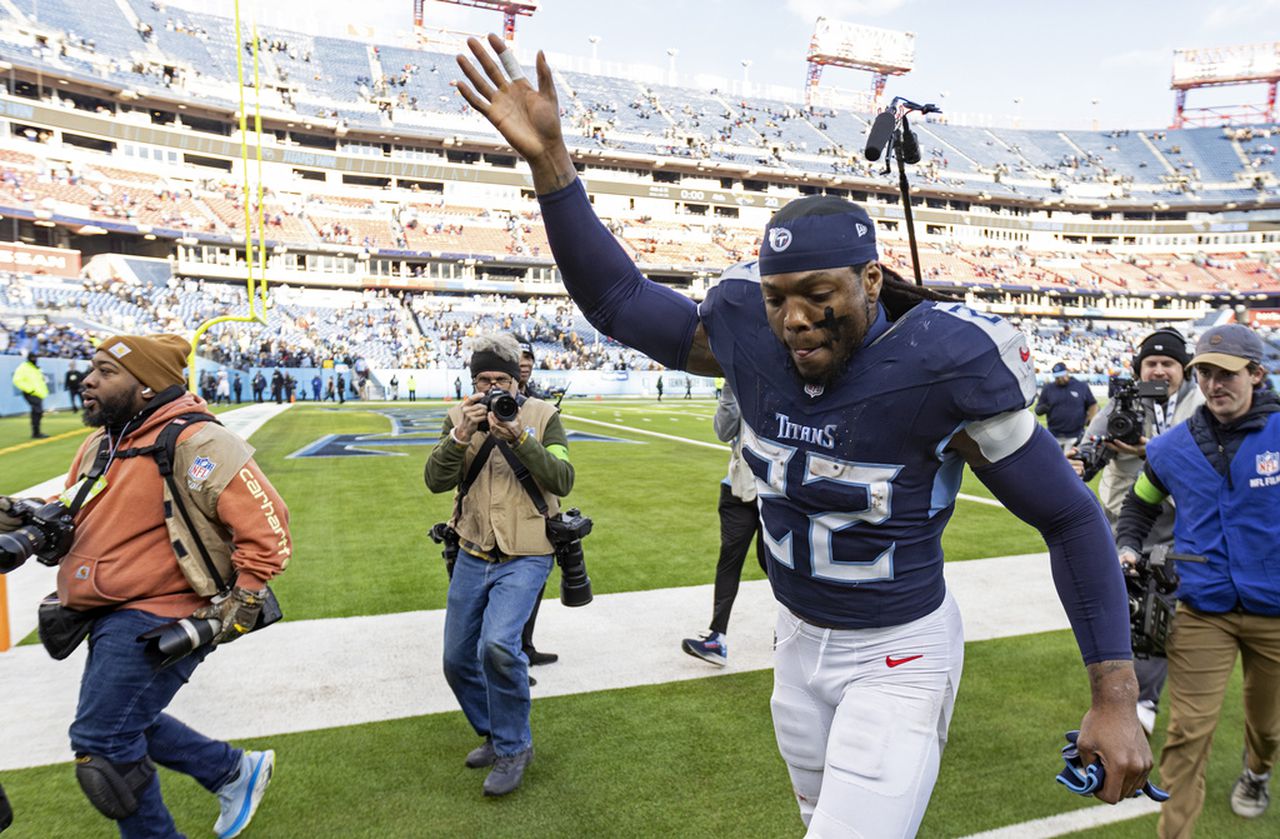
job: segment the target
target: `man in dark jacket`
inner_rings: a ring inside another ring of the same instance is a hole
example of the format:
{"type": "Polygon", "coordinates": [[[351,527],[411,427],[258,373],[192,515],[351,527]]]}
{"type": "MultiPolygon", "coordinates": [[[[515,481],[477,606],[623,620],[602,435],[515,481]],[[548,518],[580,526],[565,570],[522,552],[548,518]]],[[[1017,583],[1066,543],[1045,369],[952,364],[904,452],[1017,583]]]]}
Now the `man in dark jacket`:
{"type": "Polygon", "coordinates": [[[1053,380],[1044,386],[1036,403],[1035,410],[1036,415],[1047,415],[1047,426],[1065,452],[1075,445],[1086,425],[1092,420],[1098,409],[1096,399],[1086,384],[1072,377],[1064,363],[1060,362],[1052,367],[1053,380]]]}
{"type": "Polygon", "coordinates": [[[1265,386],[1262,340],[1246,326],[1232,324],[1211,328],[1200,338],[1189,366],[1196,371],[1206,402],[1188,421],[1147,443],[1147,464],[1123,505],[1117,535],[1122,561],[1134,562],[1167,496],[1176,502],[1174,543],[1177,553],[1202,556],[1205,562],[1178,562],[1177,612],[1167,646],[1170,715],[1167,740],[1160,760],[1160,775],[1171,796],[1161,809],[1160,837],[1190,837],[1204,801],[1204,774],[1211,742],[1238,649],[1244,658],[1245,766],[1230,795],[1233,812],[1246,819],[1262,815],[1269,803],[1268,783],[1280,743],[1280,577],[1275,570],[1275,523],[1280,516],[1280,399],[1265,386]]]}

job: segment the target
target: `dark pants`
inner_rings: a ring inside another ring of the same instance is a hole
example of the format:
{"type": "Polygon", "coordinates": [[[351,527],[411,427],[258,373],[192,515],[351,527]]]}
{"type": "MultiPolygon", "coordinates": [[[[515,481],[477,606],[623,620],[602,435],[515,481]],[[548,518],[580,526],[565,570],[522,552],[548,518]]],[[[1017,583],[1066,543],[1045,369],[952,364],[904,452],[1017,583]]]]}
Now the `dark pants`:
{"type": "MultiPolygon", "coordinates": [[[[163,712],[209,650],[204,647],[165,670],[156,671],[137,636],[170,620],[132,609],[121,609],[97,620],[91,635],[89,656],[83,674],[76,717],[70,729],[71,746],[77,755],[96,755],[114,764],[133,764],[148,756],[155,764],[189,775],[212,793],[221,788],[237,771],[242,752],[226,743],[205,737],[163,712]]],[[[139,809],[131,816],[118,822],[122,837],[171,837],[180,835],[162,799],[159,778],[154,775],[138,795],[139,809]]]]}
{"type": "Polygon", "coordinates": [[[30,407],[30,418],[33,437],[39,436],[41,432],[40,426],[43,413],[42,399],[29,394],[24,393],[23,396],[30,407]]]}
{"type": "Polygon", "coordinates": [[[762,540],[758,538],[760,526],[759,513],[755,502],[745,502],[733,495],[728,485],[721,483],[718,507],[721,530],[721,546],[716,571],[713,600],[713,615],[710,626],[711,631],[726,635],[729,618],[739,587],[740,579],[746,555],[752,539],[756,537],[756,555],[762,569],[765,565],[762,540]]]}
{"type": "Polygon", "coordinates": [[[1133,664],[1139,687],[1139,701],[1148,701],[1157,706],[1167,678],[1168,670],[1168,659],[1162,656],[1154,656],[1147,659],[1134,658],[1133,664]]]}
{"type": "Polygon", "coordinates": [[[526,654],[536,649],[533,643],[533,634],[538,613],[545,590],[545,583],[539,591],[538,596],[534,603],[532,611],[524,626],[522,633],[522,648],[526,654]]]}
{"type": "Polygon", "coordinates": [[[83,401],[78,388],[69,388],[67,392],[69,397],[71,411],[77,410],[77,403],[79,400],[79,407],[83,408],[83,401]]]}

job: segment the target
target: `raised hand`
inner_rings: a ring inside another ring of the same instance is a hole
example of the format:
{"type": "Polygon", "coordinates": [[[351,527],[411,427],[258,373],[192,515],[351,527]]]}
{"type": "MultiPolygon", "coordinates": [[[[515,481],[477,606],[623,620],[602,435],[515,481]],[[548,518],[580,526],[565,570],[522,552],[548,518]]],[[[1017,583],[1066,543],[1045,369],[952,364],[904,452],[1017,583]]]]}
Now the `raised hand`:
{"type": "Polygon", "coordinates": [[[534,88],[519,70],[501,37],[491,33],[488,37],[488,47],[475,37],[466,42],[479,68],[463,53],[455,57],[468,82],[454,82],[461,96],[496,128],[517,153],[529,163],[533,173],[535,192],[543,194],[565,187],[577,177],[561,132],[558,100],[548,63],[542,51],[537,54],[536,65],[538,88],[534,88]],[[504,68],[514,69],[519,74],[513,78],[504,68]]]}

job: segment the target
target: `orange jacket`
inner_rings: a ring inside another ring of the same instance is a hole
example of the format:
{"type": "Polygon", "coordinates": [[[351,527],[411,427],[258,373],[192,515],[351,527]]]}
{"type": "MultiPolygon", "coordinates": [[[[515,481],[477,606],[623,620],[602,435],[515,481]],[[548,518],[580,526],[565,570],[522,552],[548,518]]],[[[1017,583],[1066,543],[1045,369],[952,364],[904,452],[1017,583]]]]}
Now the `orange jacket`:
{"type": "MultiPolygon", "coordinates": [[[[81,610],[114,603],[166,617],[186,617],[209,600],[195,593],[178,564],[165,521],[162,497],[164,482],[152,457],[145,455],[113,461],[105,475],[108,487],[84,504],[76,516],[76,534],[69,553],[61,561],[58,573],[58,594],[63,606],[81,610]]],[[[234,548],[231,559],[238,573],[235,585],[257,590],[283,569],[291,552],[287,507],[252,458],[224,487],[216,503],[217,518],[233,532],[234,548]]],[[[194,394],[186,393],[152,413],[136,431],[129,432],[119,444],[120,450],[151,445],[170,420],[180,414],[206,410],[207,402],[194,394]]],[[[74,484],[82,459],[95,457],[103,433],[92,434],[80,447],[70,469],[67,486],[74,484]]],[[[193,424],[178,437],[178,448],[205,425],[193,424]]]]}

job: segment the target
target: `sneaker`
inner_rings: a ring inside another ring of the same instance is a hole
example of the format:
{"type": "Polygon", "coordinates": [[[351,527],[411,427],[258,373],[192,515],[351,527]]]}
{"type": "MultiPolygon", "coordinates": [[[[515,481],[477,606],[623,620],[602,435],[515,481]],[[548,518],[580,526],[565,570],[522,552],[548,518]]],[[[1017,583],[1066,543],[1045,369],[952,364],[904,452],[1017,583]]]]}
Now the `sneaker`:
{"type": "Polygon", "coordinates": [[[465,760],[465,766],[468,768],[481,768],[493,765],[496,760],[496,753],[493,746],[491,738],[486,738],[483,744],[469,752],[465,760]]]}
{"type": "Polygon", "coordinates": [[[531,647],[523,649],[526,655],[530,666],[536,666],[558,662],[558,654],[541,652],[531,647]]]}
{"type": "Polygon", "coordinates": [[[1256,818],[1265,812],[1269,804],[1268,786],[1271,773],[1259,777],[1246,768],[1233,787],[1230,799],[1231,808],[1235,814],[1243,818],[1256,818]]]}
{"type": "Polygon", "coordinates": [[[275,757],[274,750],[258,752],[246,751],[242,753],[239,772],[217,792],[222,812],[213,828],[219,839],[229,839],[238,835],[248,826],[258,807],[273,773],[275,757]]]}
{"type": "Polygon", "coordinates": [[[724,667],[727,663],[727,639],[718,632],[712,632],[695,639],[684,638],[681,643],[681,648],[687,653],[717,666],[724,667]]]}
{"type": "Polygon", "coordinates": [[[532,761],[534,753],[532,745],[527,749],[514,755],[506,756],[496,756],[495,764],[485,780],[483,786],[483,791],[486,796],[499,796],[508,794],[520,786],[525,769],[532,761]]]}
{"type": "Polygon", "coordinates": [[[1139,701],[1136,706],[1136,712],[1138,721],[1149,738],[1154,732],[1157,711],[1156,705],[1147,699],[1146,701],[1139,701]]]}

